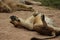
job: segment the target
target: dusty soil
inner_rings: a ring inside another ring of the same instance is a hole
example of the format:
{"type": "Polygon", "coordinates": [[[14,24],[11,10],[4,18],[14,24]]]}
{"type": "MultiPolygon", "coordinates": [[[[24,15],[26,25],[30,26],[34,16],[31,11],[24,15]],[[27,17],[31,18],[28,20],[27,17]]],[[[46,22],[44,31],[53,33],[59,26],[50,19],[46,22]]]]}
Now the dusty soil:
{"type": "MultiPolygon", "coordinates": [[[[29,31],[25,29],[21,28],[16,28],[10,23],[10,19],[8,18],[12,15],[15,15],[19,17],[21,17],[25,19],[30,16],[31,16],[33,12],[27,11],[15,11],[17,12],[9,13],[0,13],[0,40],[31,40],[29,39],[33,37],[37,37],[41,38],[44,37],[43,38],[46,37],[48,36],[44,36],[38,34],[37,32],[33,31],[29,31]]],[[[54,20],[54,24],[58,27],[60,27],[60,10],[46,7],[44,6],[40,6],[32,5],[34,9],[39,11],[39,12],[43,13],[54,20]]],[[[51,39],[48,40],[60,40],[60,35],[59,37],[51,39]]]]}

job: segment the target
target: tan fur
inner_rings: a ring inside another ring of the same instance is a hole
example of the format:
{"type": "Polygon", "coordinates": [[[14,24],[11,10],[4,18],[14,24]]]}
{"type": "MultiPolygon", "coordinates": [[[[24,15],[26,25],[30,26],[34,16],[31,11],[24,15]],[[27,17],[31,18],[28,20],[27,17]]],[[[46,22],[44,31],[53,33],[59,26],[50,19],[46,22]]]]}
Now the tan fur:
{"type": "MultiPolygon", "coordinates": [[[[1,1],[0,5],[1,4],[0,6],[4,5],[5,7],[6,5],[6,9],[5,10],[9,9],[9,10],[13,12],[14,11],[18,11],[22,10],[27,11],[33,11],[35,10],[31,7],[33,6],[29,6],[19,2],[19,0],[15,1],[17,0],[1,0],[0,3],[1,1]]],[[[3,8],[4,8],[4,7],[3,6],[3,8]]],[[[2,8],[1,7],[1,9],[2,9],[2,8]]]]}
{"type": "Polygon", "coordinates": [[[33,38],[30,40],[39,40],[44,39],[42,40],[53,38],[57,36],[55,35],[59,35],[60,31],[60,28],[54,27],[51,23],[51,19],[46,16],[45,15],[44,20],[40,20],[43,19],[41,17],[42,15],[40,13],[38,16],[37,14],[35,21],[36,19],[34,26],[35,31],[39,32],[40,34],[47,35],[52,35],[50,37],[44,38],[39,38],[41,39],[37,38],[33,38]]]}
{"type": "Polygon", "coordinates": [[[0,2],[0,12],[12,12],[12,10],[8,5],[1,1],[0,2]]]}
{"type": "Polygon", "coordinates": [[[32,0],[25,0],[25,4],[32,5],[36,5],[40,6],[42,3],[41,2],[37,2],[32,0]]]}
{"type": "Polygon", "coordinates": [[[33,25],[43,25],[43,22],[40,20],[42,20],[40,15],[39,15],[35,17],[35,24],[33,25]]]}
{"type": "Polygon", "coordinates": [[[24,20],[25,19],[19,18],[17,18],[21,21],[20,22],[16,21],[12,21],[11,19],[11,24],[12,22],[14,26],[18,26],[19,25],[24,27],[28,29],[29,30],[33,30],[33,28],[34,16],[32,16],[28,18],[24,20]]]}
{"type": "MultiPolygon", "coordinates": [[[[56,34],[57,36],[60,32],[60,28],[54,27],[51,23],[50,25],[51,19],[46,16],[42,14],[39,14],[35,16],[33,15],[25,20],[26,21],[21,21],[23,20],[19,19],[20,21],[20,25],[21,25],[30,30],[34,30],[43,35],[49,35],[50,37],[48,38],[52,38],[56,37],[56,34]],[[49,21],[50,21],[50,22],[49,23],[49,21]]],[[[42,38],[45,39],[49,39],[47,38],[42,38]]],[[[18,22],[17,21],[17,23],[18,23],[18,22]]]]}
{"type": "Polygon", "coordinates": [[[42,5],[40,4],[42,3],[33,1],[23,0],[1,0],[0,3],[0,12],[5,12],[3,11],[7,12],[11,12],[23,10],[24,11],[33,11],[35,10],[31,7],[33,6],[26,5],[24,4],[29,4],[29,3],[33,5],[42,5]]]}

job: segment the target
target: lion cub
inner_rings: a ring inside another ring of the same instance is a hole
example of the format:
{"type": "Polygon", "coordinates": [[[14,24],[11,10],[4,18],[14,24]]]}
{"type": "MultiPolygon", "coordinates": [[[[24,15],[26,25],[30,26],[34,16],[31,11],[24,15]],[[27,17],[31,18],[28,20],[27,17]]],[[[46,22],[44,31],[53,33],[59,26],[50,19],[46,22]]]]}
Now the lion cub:
{"type": "Polygon", "coordinates": [[[17,0],[1,0],[0,3],[0,10],[1,12],[5,11],[8,12],[21,11],[21,10],[24,11],[33,11],[35,10],[31,7],[33,6],[29,6],[22,3],[18,1],[20,0],[15,1],[17,0]]]}
{"type": "MultiPolygon", "coordinates": [[[[19,18],[15,16],[11,16],[10,19],[11,17],[11,23],[15,26],[22,26],[30,30],[33,30],[43,35],[49,35],[51,37],[47,38],[42,38],[45,40],[46,39],[53,38],[60,34],[60,28],[54,27],[53,24],[50,23],[52,23],[50,18],[49,18],[43,14],[39,14],[41,13],[37,14],[34,14],[30,17],[25,20],[21,18],[19,20],[19,18]]],[[[30,40],[34,40],[39,39],[39,40],[41,39],[37,38],[34,37],[30,40]]]]}

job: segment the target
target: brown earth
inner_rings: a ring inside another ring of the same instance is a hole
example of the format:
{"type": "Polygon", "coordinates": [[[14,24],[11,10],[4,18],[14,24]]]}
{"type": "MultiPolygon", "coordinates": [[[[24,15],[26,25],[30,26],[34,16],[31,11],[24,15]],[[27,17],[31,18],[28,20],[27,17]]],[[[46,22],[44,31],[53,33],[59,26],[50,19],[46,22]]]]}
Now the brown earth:
{"type": "MultiPolygon", "coordinates": [[[[16,11],[18,12],[8,13],[0,13],[0,40],[29,40],[31,39],[29,38],[36,37],[42,38],[43,37],[43,38],[48,36],[44,36],[38,34],[37,32],[33,31],[29,31],[25,29],[17,28],[16,28],[10,23],[10,19],[8,18],[12,15],[15,15],[19,17],[26,18],[32,15],[32,12],[28,11],[16,11]]],[[[34,9],[39,11],[39,12],[43,13],[48,16],[54,20],[54,24],[58,27],[60,27],[60,10],[46,7],[44,6],[40,6],[32,5],[34,9]]],[[[51,40],[60,40],[60,37],[56,37],[58,38],[48,39],[51,40]]]]}

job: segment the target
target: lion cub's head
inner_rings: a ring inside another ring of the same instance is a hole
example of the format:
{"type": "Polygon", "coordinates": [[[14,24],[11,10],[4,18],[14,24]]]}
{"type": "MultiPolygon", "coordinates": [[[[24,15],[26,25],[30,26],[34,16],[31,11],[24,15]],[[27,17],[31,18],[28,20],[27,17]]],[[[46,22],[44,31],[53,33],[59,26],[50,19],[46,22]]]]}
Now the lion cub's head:
{"type": "Polygon", "coordinates": [[[15,27],[20,25],[20,21],[18,17],[14,16],[10,16],[11,21],[9,22],[12,23],[15,27]]]}

